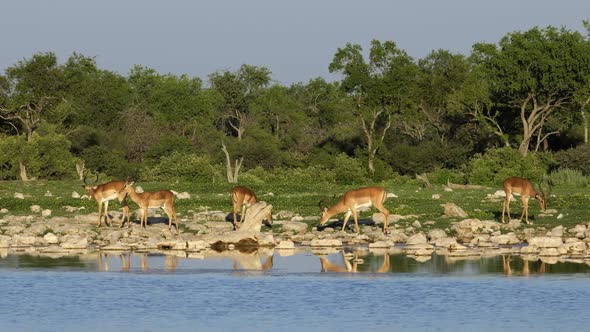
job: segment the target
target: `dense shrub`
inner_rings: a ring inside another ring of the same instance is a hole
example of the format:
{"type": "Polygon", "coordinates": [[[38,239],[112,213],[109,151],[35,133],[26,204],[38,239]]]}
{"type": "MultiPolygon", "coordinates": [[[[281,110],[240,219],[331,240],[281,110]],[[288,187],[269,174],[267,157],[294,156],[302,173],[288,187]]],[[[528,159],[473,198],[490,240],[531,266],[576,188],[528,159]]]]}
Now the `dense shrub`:
{"type": "Polygon", "coordinates": [[[70,142],[61,134],[50,133],[42,136],[35,134],[29,143],[23,135],[19,136],[11,136],[0,139],[0,179],[6,180],[19,178],[19,160],[25,165],[28,178],[57,179],[70,179],[75,177],[75,165],[74,158],[70,152],[70,142]]]}
{"type": "Polygon", "coordinates": [[[536,154],[530,152],[525,158],[521,157],[518,151],[514,149],[506,147],[491,149],[482,154],[475,155],[470,161],[467,168],[468,179],[470,183],[474,184],[495,185],[501,184],[503,180],[511,176],[518,176],[530,179],[534,181],[539,181],[546,172],[544,165],[536,154]]]}
{"type": "Polygon", "coordinates": [[[350,157],[344,153],[338,154],[335,159],[335,164],[333,169],[335,177],[335,181],[340,184],[362,184],[367,182],[367,173],[366,168],[358,159],[350,157]]]}
{"type": "Polygon", "coordinates": [[[218,167],[214,167],[209,157],[190,153],[173,152],[172,154],[162,157],[157,165],[151,167],[146,165],[141,171],[140,178],[144,181],[157,181],[184,180],[205,183],[214,183],[223,179],[218,167]]]}
{"type": "Polygon", "coordinates": [[[85,163],[86,168],[89,170],[105,174],[111,178],[124,179],[128,177],[139,177],[139,165],[130,163],[128,162],[124,151],[117,149],[110,150],[105,146],[94,145],[82,151],[81,156],[85,163]]]}
{"type": "Polygon", "coordinates": [[[441,146],[430,142],[417,145],[411,145],[402,143],[394,145],[388,152],[386,157],[393,170],[401,174],[405,174],[412,175],[430,172],[441,165],[440,159],[441,155],[441,146]]]}
{"type": "Polygon", "coordinates": [[[448,183],[449,181],[453,183],[458,183],[460,184],[465,183],[465,175],[463,172],[456,170],[452,170],[439,168],[427,174],[429,180],[431,184],[436,184],[443,185],[448,183]]]}
{"type": "Polygon", "coordinates": [[[577,147],[555,153],[555,159],[560,169],[572,169],[581,171],[583,175],[590,176],[590,144],[584,144],[577,147]]]}
{"type": "Polygon", "coordinates": [[[557,170],[550,173],[549,178],[553,185],[562,186],[587,187],[590,183],[590,178],[584,175],[580,170],[576,169],[561,168],[557,170]]]}

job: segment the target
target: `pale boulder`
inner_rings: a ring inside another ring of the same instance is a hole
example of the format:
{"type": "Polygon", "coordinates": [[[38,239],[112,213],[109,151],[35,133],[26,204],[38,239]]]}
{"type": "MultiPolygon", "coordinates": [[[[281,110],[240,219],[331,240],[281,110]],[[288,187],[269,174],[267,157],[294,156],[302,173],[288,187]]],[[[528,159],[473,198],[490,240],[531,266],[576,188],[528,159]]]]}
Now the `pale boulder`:
{"type": "Polygon", "coordinates": [[[47,243],[51,244],[55,244],[59,243],[59,241],[58,237],[54,234],[50,232],[50,233],[45,234],[43,237],[47,243]]]}
{"type": "Polygon", "coordinates": [[[466,212],[461,208],[455,204],[450,202],[445,204],[444,205],[444,215],[448,217],[459,217],[464,218],[468,216],[466,212]]]}
{"type": "Polygon", "coordinates": [[[529,245],[533,245],[539,248],[556,248],[562,245],[563,243],[562,239],[557,237],[534,237],[528,240],[529,245]]]}
{"type": "Polygon", "coordinates": [[[35,213],[39,213],[43,210],[42,209],[39,205],[32,205],[30,208],[31,212],[35,213]]]}
{"type": "Polygon", "coordinates": [[[342,241],[338,239],[313,239],[310,244],[311,247],[341,247],[342,245],[342,241]]]}
{"type": "Polygon", "coordinates": [[[298,234],[307,232],[308,228],[308,226],[306,223],[297,221],[287,221],[282,224],[282,227],[283,231],[292,231],[298,234]]]}

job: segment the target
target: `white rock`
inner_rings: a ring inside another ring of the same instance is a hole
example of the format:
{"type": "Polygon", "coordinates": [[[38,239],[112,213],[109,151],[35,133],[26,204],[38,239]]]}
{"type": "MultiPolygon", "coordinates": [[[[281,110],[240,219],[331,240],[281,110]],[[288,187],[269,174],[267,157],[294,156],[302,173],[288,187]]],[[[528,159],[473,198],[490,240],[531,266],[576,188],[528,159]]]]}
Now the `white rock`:
{"type": "Polygon", "coordinates": [[[387,198],[398,198],[398,196],[396,194],[392,193],[387,193],[387,198]]]}
{"type": "Polygon", "coordinates": [[[22,199],[26,198],[24,196],[24,194],[16,192],[14,194],[14,198],[18,199],[22,199]]]}
{"type": "Polygon", "coordinates": [[[294,249],[295,247],[294,242],[289,240],[282,240],[284,241],[280,241],[278,245],[274,248],[279,249],[294,249]]]}
{"type": "Polygon", "coordinates": [[[433,230],[429,231],[427,237],[431,240],[429,241],[434,241],[441,238],[446,238],[447,236],[446,232],[444,230],[440,229],[431,229],[433,230]]]}
{"type": "Polygon", "coordinates": [[[560,255],[559,251],[555,248],[545,248],[540,251],[539,256],[551,257],[560,256],[560,255]]]}
{"type": "Polygon", "coordinates": [[[455,204],[450,202],[445,204],[444,205],[444,215],[450,217],[459,217],[463,218],[467,217],[467,213],[461,208],[455,204]]]}
{"type": "Polygon", "coordinates": [[[417,228],[415,229],[420,229],[422,226],[418,220],[417,220],[412,223],[412,227],[417,228]]]}
{"type": "Polygon", "coordinates": [[[427,243],[427,239],[425,235],[422,233],[418,233],[412,236],[407,239],[406,244],[410,245],[425,244],[427,243]]]}
{"type": "Polygon", "coordinates": [[[305,219],[299,215],[296,215],[292,217],[290,221],[299,222],[301,222],[305,219]]]}
{"type": "Polygon", "coordinates": [[[313,239],[310,244],[310,246],[315,247],[341,247],[342,245],[342,241],[338,239],[313,239]]]}
{"type": "Polygon", "coordinates": [[[43,195],[46,197],[52,197],[53,196],[51,192],[49,191],[48,191],[43,195]]]}
{"type": "Polygon", "coordinates": [[[501,245],[515,244],[519,244],[521,242],[516,236],[514,233],[507,233],[509,234],[504,234],[492,236],[490,237],[490,241],[501,245]]]}
{"type": "Polygon", "coordinates": [[[36,213],[40,213],[42,210],[40,206],[38,205],[32,205],[30,208],[31,212],[36,213]]]}
{"type": "Polygon", "coordinates": [[[384,241],[376,241],[378,242],[371,243],[369,244],[369,248],[389,248],[392,246],[391,243],[388,243],[384,241]]]}
{"type": "Polygon", "coordinates": [[[500,197],[506,197],[506,192],[505,194],[504,190],[498,190],[491,196],[500,197]]]}
{"type": "Polygon", "coordinates": [[[448,187],[445,187],[444,190],[446,192],[453,192],[453,189],[448,187]]]}
{"type": "Polygon", "coordinates": [[[439,194],[433,194],[431,198],[434,200],[439,200],[441,197],[441,195],[439,194]]]}
{"type": "Polygon", "coordinates": [[[49,209],[45,209],[43,210],[42,211],[42,215],[43,217],[47,217],[51,216],[52,212],[53,211],[49,209]]]}
{"type": "Polygon", "coordinates": [[[190,199],[191,197],[191,195],[187,192],[181,192],[183,193],[178,193],[176,196],[177,198],[182,200],[183,199],[190,199]]]}
{"type": "Polygon", "coordinates": [[[528,240],[529,245],[533,245],[539,248],[556,248],[562,245],[563,243],[562,239],[558,237],[534,237],[528,240]]]}
{"type": "Polygon", "coordinates": [[[50,244],[55,244],[59,243],[59,241],[58,237],[54,234],[50,232],[50,233],[45,234],[45,236],[43,238],[50,244]]]}
{"type": "Polygon", "coordinates": [[[143,193],[144,191],[142,187],[140,186],[136,186],[135,189],[136,192],[139,193],[143,193]]]}
{"type": "Polygon", "coordinates": [[[80,198],[80,194],[79,194],[75,191],[73,191],[71,195],[72,198],[80,198]]]}
{"type": "Polygon", "coordinates": [[[549,236],[558,237],[562,237],[563,235],[564,229],[562,225],[561,225],[552,229],[549,235],[549,236]]]}
{"type": "Polygon", "coordinates": [[[562,219],[564,216],[561,212],[556,218],[557,219],[562,219]]]}
{"type": "Polygon", "coordinates": [[[287,221],[282,224],[282,227],[283,231],[293,231],[296,233],[303,233],[307,232],[308,226],[306,223],[297,221],[287,221]]]}
{"type": "Polygon", "coordinates": [[[0,213],[5,214],[9,212],[9,210],[5,208],[1,208],[3,209],[0,209],[0,213]]]}
{"type": "Polygon", "coordinates": [[[200,240],[196,240],[194,241],[187,241],[187,249],[189,250],[193,250],[198,251],[203,250],[209,247],[209,245],[206,241],[200,240]]]}

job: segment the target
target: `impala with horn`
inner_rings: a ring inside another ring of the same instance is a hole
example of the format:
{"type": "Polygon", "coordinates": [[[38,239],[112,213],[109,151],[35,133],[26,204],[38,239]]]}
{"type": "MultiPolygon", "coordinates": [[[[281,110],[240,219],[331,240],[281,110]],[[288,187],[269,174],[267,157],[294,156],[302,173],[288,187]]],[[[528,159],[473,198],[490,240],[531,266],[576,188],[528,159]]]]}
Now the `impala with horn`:
{"type": "MultiPolygon", "coordinates": [[[[98,185],[89,185],[86,181],[86,175],[83,179],[84,185],[81,186],[86,190],[89,197],[95,199],[98,203],[98,225],[100,228],[102,216],[101,215],[103,202],[104,204],[105,225],[110,226],[107,219],[110,217],[108,213],[109,200],[119,199],[119,202],[123,208],[123,219],[122,217],[120,228],[122,228],[126,217],[129,224],[130,221],[129,210],[125,197],[119,197],[119,192],[122,191],[125,186],[126,181],[112,181],[98,185]]],[[[98,173],[95,181],[98,181],[98,173]]]]}
{"type": "Polygon", "coordinates": [[[342,231],[344,231],[351,214],[354,218],[357,234],[361,232],[358,223],[358,215],[357,210],[361,208],[368,208],[373,206],[383,213],[385,218],[384,219],[383,232],[387,234],[388,230],[389,214],[391,213],[385,208],[383,204],[387,198],[387,193],[383,187],[366,187],[346,192],[339,202],[329,208],[319,206],[322,210],[320,225],[323,225],[334,215],[346,212],[343,224],[342,231]]]}
{"type": "Polygon", "coordinates": [[[506,195],[503,205],[501,221],[505,224],[504,214],[507,213],[510,220],[510,209],[509,207],[512,194],[520,194],[523,208],[520,220],[524,217],[527,224],[529,224],[528,217],[528,202],[530,198],[534,198],[538,200],[541,210],[546,210],[546,199],[547,193],[540,188],[541,193],[536,191],[530,180],[518,177],[510,177],[503,182],[503,188],[506,195]]]}
{"type": "Polygon", "coordinates": [[[128,179],[125,183],[123,189],[119,192],[119,196],[125,197],[127,194],[131,199],[131,200],[137,204],[141,210],[140,225],[142,227],[147,227],[148,208],[162,208],[167,215],[169,220],[169,230],[171,231],[172,222],[173,218],[176,229],[176,233],[179,234],[179,226],[176,213],[174,207],[174,200],[175,196],[173,192],[169,190],[164,190],[149,192],[137,193],[133,186],[135,181],[128,179]]]}

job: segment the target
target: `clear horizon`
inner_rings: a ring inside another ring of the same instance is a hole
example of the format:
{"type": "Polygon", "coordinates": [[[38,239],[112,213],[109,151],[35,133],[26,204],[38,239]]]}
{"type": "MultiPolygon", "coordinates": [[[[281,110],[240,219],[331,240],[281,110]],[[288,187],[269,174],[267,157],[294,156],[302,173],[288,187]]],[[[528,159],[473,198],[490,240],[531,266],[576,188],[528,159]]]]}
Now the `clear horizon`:
{"type": "Polygon", "coordinates": [[[207,75],[220,70],[234,70],[243,64],[265,66],[271,70],[273,81],[287,85],[298,82],[305,82],[319,76],[332,80],[338,77],[328,73],[328,66],[337,49],[349,42],[361,44],[366,51],[372,39],[391,40],[415,58],[422,58],[435,49],[445,49],[454,53],[469,54],[474,43],[487,42],[496,43],[509,32],[527,30],[535,26],[561,26],[584,33],[582,21],[590,17],[590,2],[578,0],[559,2],[543,0],[481,2],[458,0],[449,2],[429,1],[407,3],[379,0],[364,3],[348,0],[340,0],[284,2],[268,0],[241,1],[225,0],[204,3],[185,0],[162,2],[151,0],[84,2],[72,0],[23,0],[4,4],[0,17],[0,29],[3,33],[3,50],[0,54],[0,71],[39,52],[54,52],[62,63],[74,52],[95,58],[99,67],[126,75],[135,64],[152,68],[160,73],[185,74],[207,80],[207,75]]]}

